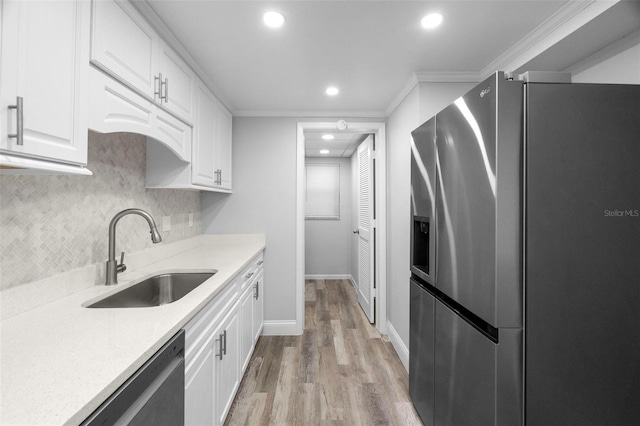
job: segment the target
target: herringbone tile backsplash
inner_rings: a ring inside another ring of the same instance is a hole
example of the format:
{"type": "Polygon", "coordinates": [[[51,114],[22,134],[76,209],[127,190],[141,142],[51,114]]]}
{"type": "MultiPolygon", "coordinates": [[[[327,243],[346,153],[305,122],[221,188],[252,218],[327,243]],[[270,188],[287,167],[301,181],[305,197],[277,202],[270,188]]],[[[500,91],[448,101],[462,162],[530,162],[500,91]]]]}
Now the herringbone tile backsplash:
{"type": "MultiPolygon", "coordinates": [[[[24,176],[0,175],[0,290],[31,282],[73,269],[107,261],[108,223],[116,213],[127,208],[142,208],[151,214],[156,221],[164,242],[173,242],[201,234],[200,207],[199,193],[194,191],[145,189],[146,151],[146,137],[138,135],[121,133],[105,135],[89,132],[88,168],[93,172],[93,176],[24,176]],[[162,216],[171,216],[171,231],[162,232],[162,216]],[[194,226],[188,227],[188,212],[194,212],[194,226]]],[[[152,245],[147,222],[136,214],[119,220],[117,228],[117,253],[138,251],[152,245]]]]}

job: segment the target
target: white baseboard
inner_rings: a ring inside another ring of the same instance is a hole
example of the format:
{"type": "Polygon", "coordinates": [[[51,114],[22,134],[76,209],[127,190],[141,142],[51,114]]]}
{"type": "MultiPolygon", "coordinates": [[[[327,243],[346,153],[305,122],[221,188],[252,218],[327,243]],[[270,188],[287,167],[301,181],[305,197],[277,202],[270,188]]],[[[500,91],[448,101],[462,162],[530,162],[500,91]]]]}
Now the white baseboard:
{"type": "Polygon", "coordinates": [[[407,346],[402,340],[391,323],[387,320],[387,328],[388,336],[402,363],[407,371],[409,370],[409,350],[407,346]]]}
{"type": "Polygon", "coordinates": [[[262,335],[269,336],[287,336],[300,335],[298,327],[297,321],[293,320],[289,320],[271,321],[265,320],[263,327],[262,335]]]}
{"type": "Polygon", "coordinates": [[[342,279],[349,279],[353,280],[350,274],[317,274],[315,275],[305,275],[305,279],[314,279],[318,280],[323,279],[335,279],[333,280],[342,279]]]}

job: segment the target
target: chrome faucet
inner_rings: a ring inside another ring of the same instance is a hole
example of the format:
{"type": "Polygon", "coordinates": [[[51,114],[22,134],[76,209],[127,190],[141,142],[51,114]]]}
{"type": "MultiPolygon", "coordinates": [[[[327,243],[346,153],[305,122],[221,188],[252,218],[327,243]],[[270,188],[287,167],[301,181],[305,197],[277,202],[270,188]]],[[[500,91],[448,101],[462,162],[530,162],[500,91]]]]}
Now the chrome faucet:
{"type": "Polygon", "coordinates": [[[151,215],[145,211],[137,208],[130,209],[126,209],[116,214],[111,221],[109,227],[109,257],[106,263],[106,280],[105,285],[110,285],[117,284],[117,274],[126,270],[126,266],[123,262],[124,258],[124,252],[122,252],[120,264],[118,264],[115,257],[116,227],[117,222],[123,217],[130,214],[137,214],[146,219],[150,227],[151,239],[154,244],[162,242],[162,239],[157,229],[156,223],[151,215]]]}

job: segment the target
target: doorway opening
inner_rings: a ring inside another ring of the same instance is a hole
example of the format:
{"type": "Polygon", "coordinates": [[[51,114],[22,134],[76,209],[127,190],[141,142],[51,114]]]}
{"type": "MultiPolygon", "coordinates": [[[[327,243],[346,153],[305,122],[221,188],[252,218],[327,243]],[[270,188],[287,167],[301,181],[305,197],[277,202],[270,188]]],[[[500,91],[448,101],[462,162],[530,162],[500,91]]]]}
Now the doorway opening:
{"type": "MultiPolygon", "coordinates": [[[[385,260],[386,246],[386,231],[385,227],[386,219],[386,197],[385,148],[386,144],[385,133],[385,123],[377,122],[299,122],[297,128],[297,176],[296,217],[296,317],[297,334],[302,334],[304,329],[305,307],[305,236],[306,164],[307,138],[312,144],[312,135],[323,133],[361,135],[363,140],[369,135],[372,142],[370,179],[372,188],[371,199],[371,235],[375,235],[370,244],[372,271],[371,281],[375,283],[375,291],[371,296],[372,305],[369,307],[372,315],[375,310],[375,325],[381,334],[386,334],[386,264],[385,260]]],[[[363,228],[357,226],[353,229],[354,235],[363,228]]],[[[366,304],[362,304],[366,314],[366,304]]]]}

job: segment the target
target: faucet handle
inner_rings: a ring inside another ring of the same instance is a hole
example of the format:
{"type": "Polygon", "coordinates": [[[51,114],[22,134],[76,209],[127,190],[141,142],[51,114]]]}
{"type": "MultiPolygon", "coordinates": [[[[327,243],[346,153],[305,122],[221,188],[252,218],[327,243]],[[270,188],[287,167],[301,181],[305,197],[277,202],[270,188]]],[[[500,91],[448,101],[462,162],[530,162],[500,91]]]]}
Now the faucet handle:
{"type": "Polygon", "coordinates": [[[126,271],[126,266],[124,263],[124,258],[125,254],[124,250],[121,254],[120,264],[119,264],[116,266],[117,270],[118,273],[126,271]]]}

